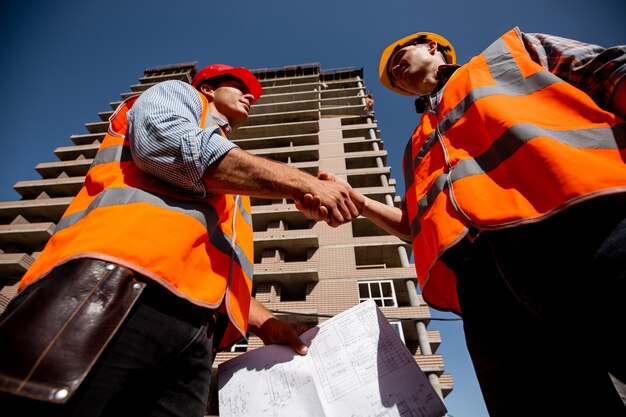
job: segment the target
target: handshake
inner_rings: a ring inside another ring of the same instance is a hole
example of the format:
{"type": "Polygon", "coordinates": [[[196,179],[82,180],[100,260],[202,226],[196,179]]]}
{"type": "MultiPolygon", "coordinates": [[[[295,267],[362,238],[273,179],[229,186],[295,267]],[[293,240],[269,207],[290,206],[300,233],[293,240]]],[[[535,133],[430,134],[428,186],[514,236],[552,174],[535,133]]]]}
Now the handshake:
{"type": "Polygon", "coordinates": [[[317,177],[318,180],[313,182],[308,191],[303,193],[300,198],[294,199],[297,208],[308,218],[317,221],[324,221],[331,226],[334,227],[347,223],[355,219],[363,213],[366,199],[363,195],[353,190],[347,181],[337,178],[334,174],[320,170],[317,177]]]}

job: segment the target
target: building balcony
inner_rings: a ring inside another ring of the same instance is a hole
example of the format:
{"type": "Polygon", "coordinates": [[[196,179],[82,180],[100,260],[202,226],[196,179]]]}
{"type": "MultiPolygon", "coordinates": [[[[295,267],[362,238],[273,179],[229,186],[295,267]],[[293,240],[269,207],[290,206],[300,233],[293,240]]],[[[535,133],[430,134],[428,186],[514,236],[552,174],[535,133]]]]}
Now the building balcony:
{"type": "Polygon", "coordinates": [[[74,197],[48,198],[44,198],[40,199],[0,202],[0,219],[8,223],[14,219],[19,215],[23,217],[29,222],[38,221],[49,221],[57,223],[60,219],[74,197]]]}
{"type": "Polygon", "coordinates": [[[34,258],[25,253],[0,253],[0,278],[5,279],[20,279],[23,275],[34,262],[34,258]]]}
{"type": "Polygon", "coordinates": [[[254,118],[265,115],[277,113],[291,113],[300,111],[319,110],[319,101],[315,96],[307,99],[301,97],[301,100],[289,102],[278,102],[271,104],[266,104],[258,105],[258,102],[253,105],[250,117],[254,118]]]}
{"type": "Polygon", "coordinates": [[[361,77],[347,77],[339,79],[337,78],[333,80],[329,80],[324,77],[324,82],[327,86],[325,91],[340,90],[348,90],[355,89],[359,90],[363,88],[360,85],[363,81],[361,77]]]}
{"type": "MultiPolygon", "coordinates": [[[[133,93],[142,92],[146,90],[152,86],[157,84],[157,82],[146,82],[148,83],[143,83],[131,85],[130,88],[133,93]]],[[[187,78],[186,75],[184,76],[179,78],[183,78],[183,79],[187,78]]]]}
{"type": "Polygon", "coordinates": [[[183,72],[173,73],[169,73],[157,74],[152,74],[141,77],[139,80],[141,84],[155,84],[163,81],[170,80],[179,80],[184,82],[191,83],[192,80],[188,72],[183,72]]]}
{"type": "Polygon", "coordinates": [[[444,374],[439,376],[439,381],[443,396],[445,397],[451,393],[454,387],[454,381],[452,375],[448,374],[444,374]]]}
{"type": "Polygon", "coordinates": [[[70,177],[85,176],[93,161],[93,159],[81,159],[79,160],[52,162],[40,163],[35,168],[38,173],[44,178],[58,178],[60,175],[65,174],[70,177]]]}
{"type": "Polygon", "coordinates": [[[271,223],[282,222],[287,225],[283,227],[289,230],[299,230],[310,229],[314,221],[307,219],[300,211],[296,209],[294,203],[276,204],[269,204],[273,200],[264,200],[269,203],[266,205],[257,205],[253,206],[252,215],[254,232],[263,232],[267,231],[271,223]]]}
{"type": "Polygon", "coordinates": [[[314,102],[316,107],[319,107],[320,92],[312,89],[302,91],[286,92],[268,95],[264,89],[264,93],[258,101],[253,105],[252,110],[253,113],[259,112],[264,113],[274,112],[277,105],[278,106],[284,107],[289,105],[289,103],[307,102],[314,102]]]}
{"type": "Polygon", "coordinates": [[[255,264],[260,263],[265,250],[276,249],[285,250],[284,261],[306,261],[309,257],[309,251],[319,247],[318,235],[310,229],[303,230],[276,230],[261,232],[254,232],[254,240],[255,264]]]}
{"type": "Polygon", "coordinates": [[[393,197],[393,202],[395,207],[399,207],[401,202],[401,197],[396,195],[396,190],[395,185],[392,185],[390,180],[390,185],[385,187],[384,186],[374,187],[362,187],[358,188],[358,191],[363,194],[376,201],[387,204],[386,200],[386,196],[389,195],[393,197]]]}
{"type": "Polygon", "coordinates": [[[351,170],[366,168],[378,168],[378,158],[382,166],[386,166],[387,158],[387,150],[375,150],[360,151],[347,153],[345,158],[346,162],[346,169],[351,170]]]}
{"type": "Polygon", "coordinates": [[[254,277],[253,281],[254,285],[277,283],[283,287],[298,286],[304,286],[309,283],[319,282],[319,278],[317,266],[315,263],[304,261],[298,262],[287,262],[265,263],[259,263],[254,265],[254,277]]]}
{"type": "MultiPolygon", "coordinates": [[[[375,123],[364,122],[364,120],[368,120],[361,117],[354,117],[351,119],[342,119],[342,132],[343,138],[347,139],[352,138],[366,138],[371,139],[370,131],[373,130],[376,134],[376,138],[380,137],[379,136],[379,132],[375,123]],[[347,122],[355,122],[351,124],[347,122]]],[[[367,144],[370,142],[364,142],[367,144]]]]}
{"type": "Polygon", "coordinates": [[[331,102],[337,99],[344,99],[348,98],[351,100],[358,100],[358,102],[354,101],[351,101],[351,104],[359,104],[363,105],[364,103],[365,94],[362,88],[355,84],[353,87],[344,89],[332,89],[327,88],[322,91],[321,96],[322,101],[327,102],[325,101],[331,102]]]}
{"type": "Polygon", "coordinates": [[[57,224],[50,222],[43,223],[23,223],[4,225],[0,225],[0,245],[6,253],[5,248],[18,246],[30,252],[38,250],[44,246],[54,232],[57,224]]]}
{"type": "Polygon", "coordinates": [[[359,137],[359,136],[348,138],[344,135],[344,139],[343,144],[345,153],[347,157],[350,157],[352,153],[361,152],[378,151],[384,149],[384,144],[379,138],[373,139],[370,136],[369,132],[371,131],[367,130],[363,132],[367,135],[359,137]]]}
{"type": "MultiPolygon", "coordinates": [[[[265,97],[286,96],[290,94],[294,94],[311,92],[315,92],[319,93],[320,86],[318,78],[311,78],[310,82],[297,84],[293,83],[287,84],[263,85],[263,95],[261,98],[265,97]]],[[[267,104],[264,101],[263,104],[267,104]]]]}
{"type": "Polygon", "coordinates": [[[272,149],[299,146],[319,145],[319,138],[317,132],[306,134],[298,134],[286,136],[262,137],[253,137],[246,139],[232,138],[232,141],[242,148],[242,149],[250,151],[256,149],[272,149]]]}
{"type": "Polygon", "coordinates": [[[319,145],[310,145],[306,146],[279,147],[271,148],[249,150],[250,153],[257,155],[262,156],[278,161],[286,163],[309,162],[314,162],[317,164],[319,160],[319,145]]]}
{"type": "Polygon", "coordinates": [[[422,355],[414,356],[419,366],[423,372],[428,373],[434,373],[438,375],[442,375],[445,369],[444,365],[443,356],[436,354],[431,355],[422,355]]]}
{"type": "MultiPolygon", "coordinates": [[[[127,92],[120,94],[122,101],[130,97],[140,94],[140,93],[132,91],[131,92],[127,92]]],[[[152,85],[154,85],[153,83],[152,85]]]]}
{"type": "Polygon", "coordinates": [[[412,265],[406,267],[398,266],[392,266],[384,264],[367,264],[357,265],[357,270],[352,273],[352,277],[358,281],[385,280],[387,279],[396,281],[395,288],[397,289],[402,288],[404,282],[410,280],[417,282],[415,267],[412,265]]]}
{"type": "Polygon", "coordinates": [[[428,323],[431,317],[429,306],[425,305],[418,307],[411,306],[405,307],[379,307],[380,309],[389,320],[395,320],[404,321],[408,323],[418,321],[423,321],[428,323]]]}
{"type": "Polygon", "coordinates": [[[86,123],[85,126],[89,132],[90,133],[94,134],[95,133],[106,133],[108,130],[109,125],[108,121],[104,122],[105,121],[99,121],[101,122],[96,122],[86,123]]]}
{"type": "MultiPolygon", "coordinates": [[[[296,75],[295,72],[291,75],[268,78],[261,75],[257,75],[261,84],[262,84],[264,90],[269,89],[276,87],[282,87],[292,85],[310,84],[314,84],[319,83],[319,73],[313,73],[298,75],[296,75]]],[[[256,71],[254,71],[256,75],[256,71]]]]}
{"type": "Polygon", "coordinates": [[[381,176],[383,175],[388,178],[391,171],[390,167],[385,166],[381,167],[365,168],[352,169],[346,172],[348,181],[354,188],[369,187],[383,186],[381,176]]]}
{"type": "Polygon", "coordinates": [[[242,139],[283,136],[288,135],[305,135],[319,132],[319,120],[310,120],[301,122],[281,123],[262,125],[243,126],[233,132],[231,139],[234,141],[242,139]]]}
{"type": "MultiPolygon", "coordinates": [[[[270,125],[278,123],[292,123],[312,121],[317,121],[319,118],[319,109],[316,105],[314,108],[305,109],[296,111],[285,111],[281,113],[276,112],[260,114],[261,115],[251,115],[244,126],[249,126],[270,125]]],[[[310,102],[316,104],[318,102],[310,102]]]]}
{"type": "Polygon", "coordinates": [[[109,118],[114,114],[114,109],[110,110],[112,111],[99,112],[98,115],[99,119],[104,122],[109,122],[109,118]]]}
{"type": "Polygon", "coordinates": [[[104,138],[106,133],[102,132],[102,133],[77,134],[69,136],[73,142],[77,145],[85,145],[97,143],[101,143],[104,138]]]}
{"type": "Polygon", "coordinates": [[[347,105],[327,106],[323,106],[321,110],[321,117],[327,117],[331,116],[335,117],[340,116],[349,116],[368,117],[364,113],[362,103],[357,105],[347,105]]]}
{"type": "Polygon", "coordinates": [[[362,269],[381,269],[402,267],[400,256],[397,248],[404,247],[407,254],[411,253],[411,245],[401,240],[394,236],[377,236],[375,237],[359,237],[354,239],[354,247],[357,270],[362,269]]]}
{"type": "Polygon", "coordinates": [[[75,160],[81,157],[85,158],[90,159],[94,158],[100,146],[100,143],[91,143],[91,144],[71,146],[59,147],[54,150],[54,154],[62,161],[66,161],[75,160]]]}
{"type": "Polygon", "coordinates": [[[80,190],[84,181],[84,177],[71,177],[67,178],[59,178],[39,180],[18,181],[14,186],[15,191],[27,199],[34,199],[44,192],[50,197],[62,197],[75,196],[80,190]]]}

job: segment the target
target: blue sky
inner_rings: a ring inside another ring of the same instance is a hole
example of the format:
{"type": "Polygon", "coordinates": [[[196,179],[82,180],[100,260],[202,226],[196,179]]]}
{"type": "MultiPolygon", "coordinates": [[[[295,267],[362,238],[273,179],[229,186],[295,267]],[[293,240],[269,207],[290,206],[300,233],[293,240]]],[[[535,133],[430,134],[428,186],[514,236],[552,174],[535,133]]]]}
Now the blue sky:
{"type": "MultiPolygon", "coordinates": [[[[374,110],[400,195],[403,191],[400,160],[403,148],[418,119],[411,98],[397,95],[383,88],[377,77],[378,59],[385,46],[398,38],[419,31],[437,32],[450,40],[455,47],[460,64],[479,53],[503,33],[518,25],[522,31],[550,33],[606,46],[626,43],[626,3],[622,0],[535,0],[521,1],[499,0],[457,0],[420,2],[413,0],[320,0],[309,2],[279,0],[263,2],[249,0],[233,1],[187,0],[117,0],[103,1],[81,0],[3,0],[0,4],[0,90],[2,94],[0,117],[0,201],[16,200],[21,197],[11,188],[17,181],[41,178],[34,169],[36,163],[56,161],[54,148],[71,145],[70,135],[86,133],[85,123],[99,121],[98,113],[110,110],[109,103],[120,100],[119,94],[129,90],[147,67],[197,60],[199,67],[213,63],[223,63],[257,69],[319,62],[323,70],[351,67],[363,68],[366,85],[376,99],[374,110]]],[[[455,378],[455,390],[446,400],[450,417],[488,417],[464,343],[461,321],[433,321],[429,328],[441,330],[443,342],[439,352],[443,354],[447,370],[455,378]]],[[[452,316],[434,311],[432,316],[447,318],[452,316]]]]}

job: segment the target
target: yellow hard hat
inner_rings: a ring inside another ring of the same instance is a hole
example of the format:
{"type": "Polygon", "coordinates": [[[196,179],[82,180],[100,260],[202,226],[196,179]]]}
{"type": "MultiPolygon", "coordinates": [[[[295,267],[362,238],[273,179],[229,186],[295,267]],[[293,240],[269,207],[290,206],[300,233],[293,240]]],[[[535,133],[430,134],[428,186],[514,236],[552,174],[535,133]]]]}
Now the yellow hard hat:
{"type": "Polygon", "coordinates": [[[392,56],[400,49],[410,44],[413,40],[435,41],[443,50],[439,49],[445,57],[448,64],[456,64],[456,54],[454,49],[449,41],[443,37],[437,34],[428,32],[418,32],[402,38],[392,43],[386,47],[381,56],[379,66],[379,77],[382,84],[393,91],[403,95],[412,96],[417,95],[400,88],[395,85],[390,73],[388,64],[392,56]]]}

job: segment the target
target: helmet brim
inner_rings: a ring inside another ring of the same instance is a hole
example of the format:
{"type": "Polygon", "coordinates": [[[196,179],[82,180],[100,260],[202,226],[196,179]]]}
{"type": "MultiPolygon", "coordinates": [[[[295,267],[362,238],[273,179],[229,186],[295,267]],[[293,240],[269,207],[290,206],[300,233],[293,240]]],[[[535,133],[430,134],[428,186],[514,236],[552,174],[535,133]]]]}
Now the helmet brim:
{"type": "Polygon", "coordinates": [[[203,69],[194,78],[192,85],[196,88],[202,83],[213,78],[225,75],[230,75],[239,79],[244,83],[248,90],[254,97],[253,103],[257,101],[262,95],[262,87],[259,81],[254,74],[247,69],[242,67],[231,68],[224,68],[217,70],[212,70],[210,76],[206,77],[201,76],[203,69]]]}

